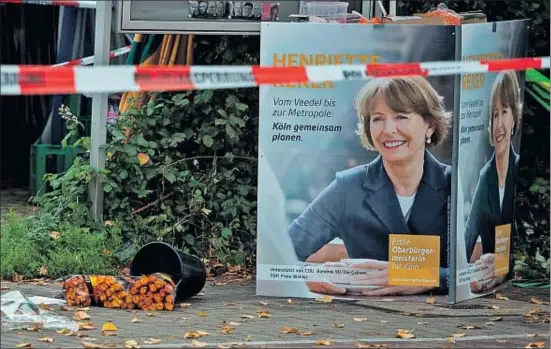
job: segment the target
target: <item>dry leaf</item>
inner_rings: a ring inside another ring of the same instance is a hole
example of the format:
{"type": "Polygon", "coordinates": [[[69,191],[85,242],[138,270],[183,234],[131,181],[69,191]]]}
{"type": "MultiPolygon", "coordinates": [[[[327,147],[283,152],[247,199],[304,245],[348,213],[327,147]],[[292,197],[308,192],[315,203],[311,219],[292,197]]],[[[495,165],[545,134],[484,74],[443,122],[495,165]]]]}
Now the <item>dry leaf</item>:
{"type": "Polygon", "coordinates": [[[48,274],[48,268],[47,270],[46,266],[41,266],[39,270],[39,274],[42,276],[47,276],[48,274]]]}
{"type": "Polygon", "coordinates": [[[150,337],[148,341],[144,341],[144,344],[157,344],[161,343],[161,339],[151,338],[150,337]]]}
{"type": "Polygon", "coordinates": [[[95,325],[93,323],[89,322],[80,322],[76,323],[78,324],[80,330],[91,330],[96,329],[95,325]]]}
{"type": "Polygon", "coordinates": [[[190,307],[191,305],[191,303],[181,303],[178,305],[182,308],[190,307]]]}
{"type": "Polygon", "coordinates": [[[43,327],[41,323],[35,323],[31,325],[32,326],[26,329],[28,331],[40,331],[43,327]]]}
{"type": "Polygon", "coordinates": [[[313,331],[309,330],[311,331],[307,331],[299,332],[300,337],[301,336],[311,336],[313,335],[313,331]]]}
{"type": "Polygon", "coordinates": [[[4,285],[0,286],[0,290],[2,291],[6,291],[11,289],[10,288],[9,286],[2,286],[4,285]]]}
{"type": "MultiPolygon", "coordinates": [[[[88,337],[88,335],[84,333],[80,333],[78,332],[73,335],[77,336],[78,338],[87,337],[88,337]]],[[[88,340],[95,340],[95,338],[88,338],[88,340]]]]}
{"type": "Polygon", "coordinates": [[[202,348],[208,346],[208,343],[201,342],[196,340],[193,340],[191,346],[194,347],[202,348]]]}
{"type": "Polygon", "coordinates": [[[385,320],[380,320],[380,323],[386,323],[389,321],[385,320]]]}
{"type": "Polygon", "coordinates": [[[539,305],[549,305],[549,302],[545,301],[542,300],[536,297],[531,297],[530,300],[531,303],[539,305]]]}
{"type": "Polygon", "coordinates": [[[545,346],[545,342],[533,342],[535,343],[530,343],[524,348],[544,348],[545,346]]]}
{"type": "Polygon", "coordinates": [[[471,330],[474,329],[479,329],[479,327],[475,325],[458,325],[457,327],[461,329],[471,330]]]}
{"type": "Polygon", "coordinates": [[[107,321],[102,325],[101,330],[103,335],[113,335],[108,333],[112,333],[118,331],[118,329],[115,324],[111,321],[107,321]]]}
{"type": "Polygon", "coordinates": [[[488,322],[486,323],[485,324],[485,325],[490,326],[495,325],[495,323],[493,322],[488,322]]]}
{"type": "Polygon", "coordinates": [[[232,326],[239,326],[242,324],[238,322],[229,322],[229,325],[232,326]]]}
{"type": "Polygon", "coordinates": [[[213,284],[215,285],[213,286],[225,286],[229,283],[225,282],[217,282],[213,284]]]}
{"type": "MultiPolygon", "coordinates": [[[[242,342],[232,342],[231,344],[230,342],[230,347],[239,347],[244,345],[244,343],[242,342]]],[[[248,338],[250,337],[252,336],[248,336],[248,338]]]]}
{"type": "Polygon", "coordinates": [[[61,311],[71,311],[74,310],[70,307],[63,305],[61,305],[60,308],[61,311]]]}
{"type": "Polygon", "coordinates": [[[429,323],[427,322],[417,322],[418,325],[426,325],[429,323]]]}
{"type": "Polygon", "coordinates": [[[501,300],[509,300],[509,298],[504,296],[503,294],[498,294],[500,293],[496,294],[496,299],[501,300]]]}
{"type": "Polygon", "coordinates": [[[131,319],[131,323],[141,323],[142,321],[136,317],[134,317],[131,319]]]}
{"type": "Polygon", "coordinates": [[[203,337],[208,335],[208,333],[204,331],[188,331],[184,336],[184,338],[189,339],[195,339],[203,337]]]}
{"type": "Polygon", "coordinates": [[[265,309],[259,309],[255,312],[258,313],[269,313],[269,310],[265,309]]]}
{"type": "Polygon", "coordinates": [[[364,322],[368,320],[367,318],[361,318],[355,317],[354,316],[353,321],[358,322],[364,322]]]}
{"type": "Polygon", "coordinates": [[[399,329],[400,330],[397,330],[396,336],[397,338],[408,339],[412,339],[417,337],[409,330],[399,329]]]}
{"type": "Polygon", "coordinates": [[[456,341],[454,337],[446,337],[446,342],[454,344],[455,342],[456,344],[456,341]]]}
{"type": "Polygon", "coordinates": [[[51,343],[55,341],[54,340],[53,338],[45,337],[41,337],[43,338],[39,338],[38,341],[43,342],[51,343]]]}
{"type": "Polygon", "coordinates": [[[20,343],[15,346],[18,348],[31,348],[31,343],[20,343]]]}
{"type": "Polygon", "coordinates": [[[145,314],[149,317],[157,317],[157,313],[156,312],[152,312],[151,313],[147,313],[145,314]]]}
{"type": "Polygon", "coordinates": [[[140,165],[144,165],[148,163],[150,159],[149,155],[148,155],[144,153],[138,153],[138,155],[137,155],[140,165]]]}
{"type": "Polygon", "coordinates": [[[525,335],[528,337],[536,337],[536,333],[532,333],[530,334],[525,335]]]}
{"type": "MultiPolygon", "coordinates": [[[[64,329],[58,330],[56,330],[56,333],[64,335],[72,331],[68,330],[70,329],[65,328],[64,329]]],[[[80,325],[79,326],[80,328],[80,325]]]]}
{"type": "Polygon", "coordinates": [[[263,312],[261,314],[260,312],[259,318],[271,318],[271,315],[269,313],[263,312]]]}
{"type": "Polygon", "coordinates": [[[499,309],[500,309],[500,307],[496,305],[492,305],[491,308],[492,309],[496,310],[499,309]]]}
{"type": "Polygon", "coordinates": [[[451,335],[452,337],[457,338],[463,337],[467,334],[463,333],[455,333],[451,335]]]}
{"type": "Polygon", "coordinates": [[[292,299],[287,299],[287,303],[290,304],[292,304],[293,303],[292,299]]]}
{"type": "Polygon", "coordinates": [[[358,343],[356,344],[357,348],[361,349],[374,348],[387,348],[387,345],[385,344],[368,344],[358,343]]]}
{"type": "MultiPolygon", "coordinates": [[[[247,335],[246,341],[251,341],[252,340],[252,336],[251,335],[247,335]]],[[[241,343],[240,341],[239,343],[241,343]]]]}
{"type": "Polygon", "coordinates": [[[230,334],[232,333],[234,328],[229,326],[225,327],[223,327],[221,331],[222,334],[230,334]]]}
{"type": "Polygon", "coordinates": [[[327,339],[321,339],[316,341],[316,345],[321,346],[327,346],[331,345],[331,341],[327,339]]]}
{"type": "Polygon", "coordinates": [[[88,320],[90,319],[90,317],[86,312],[82,311],[78,311],[74,314],[73,319],[77,321],[88,320]]]}
{"type": "Polygon", "coordinates": [[[80,308],[77,308],[77,311],[89,311],[90,308],[88,307],[84,307],[80,308]]]}
{"type": "Polygon", "coordinates": [[[298,329],[296,328],[285,326],[283,330],[280,332],[283,334],[293,334],[298,332],[298,329]]]}
{"type": "Polygon", "coordinates": [[[49,233],[49,236],[54,240],[55,240],[59,239],[61,234],[59,233],[61,232],[53,231],[49,233]]]}
{"type": "Polygon", "coordinates": [[[267,306],[269,303],[262,301],[258,302],[263,306],[267,306]]]}
{"type": "Polygon", "coordinates": [[[436,300],[436,298],[434,297],[428,297],[425,302],[427,304],[434,304],[436,300]]]}
{"type": "Polygon", "coordinates": [[[242,315],[241,318],[247,319],[251,319],[255,318],[255,316],[249,315],[242,315]]]}
{"type": "Polygon", "coordinates": [[[493,317],[489,319],[491,320],[489,321],[494,322],[500,321],[504,318],[502,317],[493,317]]]}
{"type": "Polygon", "coordinates": [[[333,297],[327,295],[319,298],[314,299],[317,301],[315,302],[328,303],[332,303],[333,301],[333,297]]]}
{"type": "Polygon", "coordinates": [[[339,324],[336,322],[334,322],[334,327],[337,328],[343,328],[346,326],[343,324],[339,324]]]}
{"type": "Polygon", "coordinates": [[[134,340],[129,340],[125,341],[124,344],[123,344],[125,348],[130,349],[139,348],[139,347],[138,343],[134,340]]]}
{"type": "Polygon", "coordinates": [[[82,344],[84,348],[93,349],[101,349],[104,348],[100,345],[99,345],[92,343],[86,342],[82,342],[82,344]]]}
{"type": "Polygon", "coordinates": [[[221,344],[220,343],[217,347],[217,348],[222,349],[227,349],[231,347],[229,346],[225,346],[221,344]]]}
{"type": "Polygon", "coordinates": [[[206,317],[207,315],[207,313],[203,311],[199,311],[198,316],[201,317],[206,317]]]}

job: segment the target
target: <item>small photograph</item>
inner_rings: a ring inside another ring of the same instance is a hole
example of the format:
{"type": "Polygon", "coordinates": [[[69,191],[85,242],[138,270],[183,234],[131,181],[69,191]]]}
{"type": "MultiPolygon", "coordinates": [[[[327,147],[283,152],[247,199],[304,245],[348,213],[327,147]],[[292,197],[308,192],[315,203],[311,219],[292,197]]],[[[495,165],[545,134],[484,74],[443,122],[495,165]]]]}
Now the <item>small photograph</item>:
{"type": "Polygon", "coordinates": [[[191,18],[219,19],[228,18],[228,1],[200,1],[190,0],[188,3],[188,16],[191,18]]]}
{"type": "Polygon", "coordinates": [[[254,20],[259,20],[261,19],[262,9],[262,3],[260,2],[253,2],[253,5],[252,16],[254,20]]]}
{"type": "Polygon", "coordinates": [[[276,3],[264,2],[262,4],[262,9],[261,20],[264,21],[279,21],[279,11],[280,3],[276,3]]]}

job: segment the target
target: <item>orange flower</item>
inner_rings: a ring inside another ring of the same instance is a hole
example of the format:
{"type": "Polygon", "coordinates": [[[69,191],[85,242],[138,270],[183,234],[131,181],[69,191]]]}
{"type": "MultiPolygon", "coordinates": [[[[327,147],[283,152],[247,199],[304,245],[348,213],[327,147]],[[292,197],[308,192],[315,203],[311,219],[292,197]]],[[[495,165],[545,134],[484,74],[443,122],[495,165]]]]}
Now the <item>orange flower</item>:
{"type": "Polygon", "coordinates": [[[171,303],[166,303],[165,305],[165,309],[169,311],[172,311],[174,309],[174,305],[171,303]]]}

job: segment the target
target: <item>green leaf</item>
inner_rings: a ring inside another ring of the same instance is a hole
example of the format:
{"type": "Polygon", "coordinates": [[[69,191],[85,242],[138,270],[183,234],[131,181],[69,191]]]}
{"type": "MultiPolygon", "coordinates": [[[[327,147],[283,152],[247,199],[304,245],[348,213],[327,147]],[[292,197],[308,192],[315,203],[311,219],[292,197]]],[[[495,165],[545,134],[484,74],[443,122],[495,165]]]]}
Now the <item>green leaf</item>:
{"type": "Polygon", "coordinates": [[[226,132],[229,138],[233,139],[237,136],[235,131],[231,124],[226,124],[226,132]]]}
{"type": "Polygon", "coordinates": [[[231,238],[232,234],[232,230],[228,228],[223,228],[221,232],[221,236],[226,239],[227,239],[231,238]]]}
{"type": "Polygon", "coordinates": [[[103,189],[105,190],[103,191],[107,193],[111,192],[113,188],[108,184],[105,184],[103,189]]]}
{"type": "Polygon", "coordinates": [[[243,127],[245,126],[245,122],[241,119],[237,117],[233,116],[230,116],[230,122],[233,124],[238,126],[239,127],[243,127]]]}
{"type": "Polygon", "coordinates": [[[215,121],[215,125],[217,126],[221,125],[225,125],[227,122],[227,120],[223,119],[216,119],[215,121]]]}
{"type": "Polygon", "coordinates": [[[173,141],[178,142],[182,142],[186,140],[186,135],[183,133],[174,133],[171,138],[173,141]]]}
{"type": "Polygon", "coordinates": [[[205,146],[210,148],[213,144],[213,138],[209,135],[204,135],[202,139],[205,146]]]}
{"type": "Polygon", "coordinates": [[[227,118],[228,116],[225,110],[221,109],[218,109],[217,111],[222,117],[227,118]]]}
{"type": "Polygon", "coordinates": [[[120,170],[119,174],[119,178],[124,179],[126,179],[128,177],[128,173],[127,170],[123,169],[121,170],[120,170]]]}
{"type": "Polygon", "coordinates": [[[174,183],[176,181],[176,177],[174,173],[173,172],[169,170],[165,170],[164,172],[163,170],[163,175],[165,179],[169,181],[170,183],[174,183]]]}
{"type": "Polygon", "coordinates": [[[245,111],[249,108],[248,107],[246,104],[238,102],[236,102],[235,105],[237,109],[237,110],[241,111],[245,111]]]}

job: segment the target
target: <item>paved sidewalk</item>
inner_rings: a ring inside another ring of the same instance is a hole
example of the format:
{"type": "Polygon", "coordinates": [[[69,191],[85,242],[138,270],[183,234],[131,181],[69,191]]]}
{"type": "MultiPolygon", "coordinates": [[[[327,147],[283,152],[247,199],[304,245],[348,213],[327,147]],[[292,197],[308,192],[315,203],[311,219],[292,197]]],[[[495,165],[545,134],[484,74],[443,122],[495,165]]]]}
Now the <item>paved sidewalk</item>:
{"type": "MultiPolygon", "coordinates": [[[[388,348],[463,348],[472,347],[523,348],[530,343],[544,342],[543,347],[549,347],[549,313],[549,305],[530,304],[530,295],[549,302],[549,290],[533,290],[509,288],[502,292],[510,300],[499,300],[492,296],[463,303],[453,307],[441,304],[409,303],[396,300],[387,302],[371,302],[335,301],[329,304],[303,299],[293,299],[291,304],[287,299],[256,297],[254,281],[244,284],[230,284],[222,286],[207,285],[201,295],[189,300],[190,306],[177,308],[174,312],[157,312],[155,318],[142,311],[111,310],[102,308],[90,308],[88,313],[97,329],[82,331],[88,337],[65,336],[54,331],[12,331],[2,333],[1,348],[15,347],[19,343],[31,343],[33,348],[82,348],[85,341],[103,347],[124,347],[124,341],[135,340],[142,348],[153,347],[190,347],[199,345],[184,336],[190,331],[203,331],[209,334],[195,340],[212,347],[320,347],[324,343],[329,348],[357,347],[357,343],[368,344],[386,344],[388,348]],[[118,329],[115,336],[103,336],[100,330],[102,324],[109,320],[113,321],[118,329]],[[398,329],[413,330],[416,339],[400,339],[395,336],[398,329]],[[283,334],[285,326],[297,329],[299,333],[311,332],[310,337],[295,333],[283,334]],[[542,309],[535,319],[524,315],[537,308],[542,309]],[[464,335],[455,339],[455,343],[450,343],[445,339],[453,334],[464,335]],[[260,318],[259,313],[267,310],[271,318],[260,318]],[[54,338],[54,342],[50,343],[38,341],[44,337],[54,338]],[[130,321],[136,316],[141,321],[136,323],[130,321]],[[233,327],[231,332],[223,327],[233,327]]],[[[61,288],[57,283],[40,286],[25,284],[2,283],[11,290],[19,290],[28,296],[51,296],[61,288]]],[[[55,307],[58,314],[72,317],[75,311],[62,311],[55,307]]]]}

